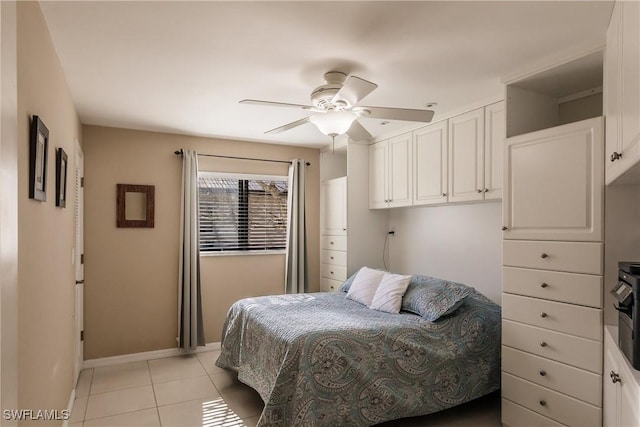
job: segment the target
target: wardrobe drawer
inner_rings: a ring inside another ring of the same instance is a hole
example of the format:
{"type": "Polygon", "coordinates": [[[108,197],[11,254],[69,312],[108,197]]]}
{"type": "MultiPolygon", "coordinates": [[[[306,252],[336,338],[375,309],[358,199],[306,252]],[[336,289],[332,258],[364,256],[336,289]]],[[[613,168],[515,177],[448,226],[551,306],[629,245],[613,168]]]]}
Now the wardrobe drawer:
{"type": "Polygon", "coordinates": [[[602,355],[603,349],[602,342],[587,339],[507,320],[502,321],[502,344],[530,353],[564,363],[599,374],[602,374],[602,355]]]}
{"type": "Polygon", "coordinates": [[[321,264],[321,277],[327,278],[335,280],[342,281],[346,280],[347,272],[346,267],[336,266],[338,265],[325,264],[321,264]]]}
{"type": "Polygon", "coordinates": [[[502,345],[502,370],[506,372],[540,385],[568,395],[589,403],[597,407],[602,407],[602,376],[580,369],[508,347],[502,345]]]}
{"type": "Polygon", "coordinates": [[[599,308],[602,308],[602,292],[603,280],[602,276],[520,268],[510,267],[503,267],[503,291],[505,292],[564,302],[577,304],[599,308]]]}
{"type": "Polygon", "coordinates": [[[347,236],[329,236],[323,235],[321,238],[321,249],[337,250],[342,251],[347,251],[347,236]]]}
{"type": "Polygon", "coordinates": [[[329,250],[323,249],[321,252],[321,263],[328,264],[336,265],[346,267],[347,265],[347,252],[343,251],[329,250]]]}
{"type": "Polygon", "coordinates": [[[521,406],[503,398],[502,401],[502,423],[507,426],[512,427],[530,427],[534,426],[539,427],[563,427],[564,425],[521,406]]]}
{"type": "Polygon", "coordinates": [[[339,291],[343,283],[343,282],[322,277],[320,283],[320,291],[323,292],[335,292],[339,291]]]}
{"type": "Polygon", "coordinates": [[[599,243],[571,242],[531,241],[503,240],[503,262],[504,266],[522,267],[549,270],[601,275],[603,270],[603,245],[599,243]]]}
{"type": "Polygon", "coordinates": [[[547,417],[564,424],[575,426],[601,426],[602,409],[538,385],[503,372],[502,375],[502,393],[504,398],[514,402],[547,417]]]}
{"type": "Polygon", "coordinates": [[[503,318],[544,328],[598,341],[602,341],[602,327],[603,317],[602,310],[588,307],[510,294],[502,293],[502,314],[503,318]]]}

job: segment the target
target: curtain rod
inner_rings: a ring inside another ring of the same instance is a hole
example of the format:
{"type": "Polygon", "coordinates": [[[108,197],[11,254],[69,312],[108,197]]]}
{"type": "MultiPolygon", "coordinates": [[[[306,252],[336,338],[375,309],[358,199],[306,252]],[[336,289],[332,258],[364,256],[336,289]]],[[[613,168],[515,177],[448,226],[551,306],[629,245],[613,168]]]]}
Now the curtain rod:
{"type": "MultiPolygon", "coordinates": [[[[202,154],[198,153],[197,155],[200,156],[212,157],[232,159],[260,161],[268,162],[283,163],[292,164],[292,162],[288,161],[268,159],[264,159],[244,157],[230,156],[219,155],[207,154],[202,154]]],[[[175,155],[183,155],[183,150],[181,149],[174,152],[175,155]]],[[[307,167],[311,165],[310,162],[306,162],[307,167]]]]}

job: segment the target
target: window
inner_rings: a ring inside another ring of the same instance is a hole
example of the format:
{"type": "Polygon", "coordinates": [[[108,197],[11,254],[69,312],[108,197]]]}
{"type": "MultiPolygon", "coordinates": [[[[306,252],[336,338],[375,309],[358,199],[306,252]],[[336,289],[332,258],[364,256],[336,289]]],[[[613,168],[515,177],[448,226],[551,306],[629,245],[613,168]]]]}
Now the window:
{"type": "Polygon", "coordinates": [[[286,249],[288,177],[278,176],[261,176],[199,172],[198,184],[199,190],[200,251],[212,253],[228,251],[263,251],[282,250],[286,249]]]}

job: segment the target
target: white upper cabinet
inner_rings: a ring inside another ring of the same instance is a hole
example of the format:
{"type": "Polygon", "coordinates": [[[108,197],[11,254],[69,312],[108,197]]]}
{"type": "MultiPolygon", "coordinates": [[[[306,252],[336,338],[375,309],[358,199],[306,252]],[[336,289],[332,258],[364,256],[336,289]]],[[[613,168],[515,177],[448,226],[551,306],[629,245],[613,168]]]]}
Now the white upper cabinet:
{"type": "Polygon", "coordinates": [[[389,195],[389,207],[411,206],[412,202],[412,189],[413,185],[412,178],[412,134],[408,133],[390,139],[388,143],[389,145],[389,182],[388,186],[390,190],[389,195]]]}
{"type": "MultiPolygon", "coordinates": [[[[606,159],[607,163],[606,174],[607,185],[628,172],[640,162],[640,1],[616,1],[607,34],[607,44],[605,58],[605,79],[604,86],[606,90],[605,113],[607,118],[606,159]]],[[[640,182],[640,172],[636,166],[621,182],[640,182]]]]}
{"type": "Polygon", "coordinates": [[[322,183],[322,200],[321,204],[323,208],[323,213],[321,217],[323,221],[322,232],[323,235],[346,235],[347,227],[347,181],[346,177],[342,177],[326,181],[322,183]]]}
{"type": "Polygon", "coordinates": [[[503,159],[504,143],[506,135],[505,114],[505,103],[502,101],[497,103],[489,105],[485,108],[485,135],[484,142],[485,146],[484,151],[485,155],[484,164],[484,200],[498,200],[502,199],[503,163],[503,159]]]}
{"type": "Polygon", "coordinates": [[[384,208],[388,207],[388,147],[388,141],[382,141],[369,146],[369,205],[370,209],[384,208]]]}
{"type": "Polygon", "coordinates": [[[603,185],[604,165],[603,118],[595,118],[513,137],[506,140],[503,206],[504,239],[582,241],[603,241],[603,185]]]}
{"type": "Polygon", "coordinates": [[[412,140],[412,133],[406,133],[374,144],[369,147],[369,197],[369,205],[370,209],[393,207],[408,206],[412,205],[412,158],[411,154],[412,140]]]}
{"type": "Polygon", "coordinates": [[[448,198],[450,202],[484,200],[484,107],[449,119],[448,138],[449,142],[448,185],[448,198]]]}
{"type": "Polygon", "coordinates": [[[446,120],[420,129],[413,133],[413,153],[414,181],[413,204],[418,205],[447,203],[448,185],[448,141],[447,136],[448,126],[446,120]]]}

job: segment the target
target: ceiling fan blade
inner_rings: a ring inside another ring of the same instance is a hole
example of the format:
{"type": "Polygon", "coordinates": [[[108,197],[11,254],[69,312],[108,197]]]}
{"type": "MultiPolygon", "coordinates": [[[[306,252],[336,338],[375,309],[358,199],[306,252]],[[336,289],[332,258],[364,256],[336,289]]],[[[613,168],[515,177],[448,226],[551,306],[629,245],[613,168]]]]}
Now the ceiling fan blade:
{"type": "Polygon", "coordinates": [[[372,137],[372,136],[356,119],[352,124],[350,128],[347,133],[350,138],[355,141],[360,141],[368,139],[372,137]]]}
{"type": "Polygon", "coordinates": [[[333,104],[341,101],[346,103],[348,107],[353,107],[362,99],[378,87],[378,85],[358,77],[354,76],[350,76],[332,99],[333,104]]]}
{"type": "Polygon", "coordinates": [[[250,99],[245,99],[238,102],[244,104],[257,105],[268,106],[283,107],[298,108],[306,110],[316,111],[317,109],[313,106],[297,104],[286,103],[266,101],[250,99]]]}
{"type": "Polygon", "coordinates": [[[308,122],[309,122],[309,117],[305,117],[305,118],[292,122],[265,132],[265,134],[277,134],[294,128],[302,125],[308,122]]]}
{"type": "Polygon", "coordinates": [[[434,111],[430,110],[408,109],[384,107],[359,107],[352,110],[354,112],[365,118],[370,118],[407,121],[420,122],[430,122],[434,115],[434,111]]]}

